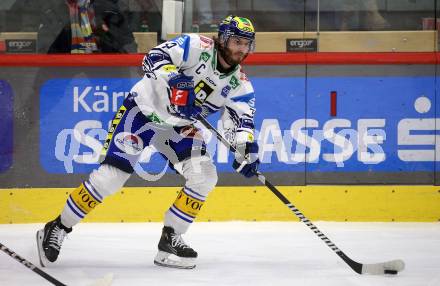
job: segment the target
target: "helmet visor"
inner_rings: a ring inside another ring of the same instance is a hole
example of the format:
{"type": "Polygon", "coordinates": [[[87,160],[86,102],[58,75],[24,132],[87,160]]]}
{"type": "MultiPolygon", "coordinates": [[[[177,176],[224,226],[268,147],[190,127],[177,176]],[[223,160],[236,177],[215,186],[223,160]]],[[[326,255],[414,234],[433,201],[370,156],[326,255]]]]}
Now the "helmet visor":
{"type": "Polygon", "coordinates": [[[235,35],[228,37],[226,44],[224,45],[235,50],[240,50],[247,54],[248,53],[253,53],[255,49],[255,41],[252,39],[235,35]]]}

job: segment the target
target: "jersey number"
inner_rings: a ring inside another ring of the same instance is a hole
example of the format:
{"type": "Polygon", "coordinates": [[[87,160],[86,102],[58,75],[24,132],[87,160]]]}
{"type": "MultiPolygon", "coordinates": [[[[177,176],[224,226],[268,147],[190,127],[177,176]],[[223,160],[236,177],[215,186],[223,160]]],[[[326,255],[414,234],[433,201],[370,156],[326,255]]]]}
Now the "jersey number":
{"type": "Polygon", "coordinates": [[[174,42],[166,42],[161,46],[168,48],[166,49],[170,49],[176,46],[178,44],[174,42]]]}

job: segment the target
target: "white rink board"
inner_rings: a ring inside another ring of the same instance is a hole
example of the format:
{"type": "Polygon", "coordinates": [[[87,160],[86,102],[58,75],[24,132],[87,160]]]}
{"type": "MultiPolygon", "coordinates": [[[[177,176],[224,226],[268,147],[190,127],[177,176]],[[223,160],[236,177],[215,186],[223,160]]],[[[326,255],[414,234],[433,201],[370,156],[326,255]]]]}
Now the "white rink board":
{"type": "MultiPolygon", "coordinates": [[[[198,266],[192,270],[182,270],[158,267],[153,262],[162,225],[158,223],[118,223],[106,224],[86,223],[76,226],[65,242],[57,264],[44,270],[64,283],[70,285],[88,285],[109,273],[114,274],[113,285],[192,285],[328,285],[332,286],[349,285],[364,286],[379,285],[413,286],[440,285],[440,223],[343,223],[319,222],[315,224],[352,259],[365,263],[381,262],[393,259],[404,259],[407,268],[397,276],[362,276],[355,273],[334,253],[302,223],[282,222],[228,222],[226,223],[195,223],[184,238],[193,247],[199,252],[198,266]]],[[[35,232],[43,224],[22,224],[20,225],[0,225],[0,242],[39,266],[35,241],[35,232]]],[[[18,263],[1,251],[0,256],[0,285],[49,285],[44,279],[18,263]]]]}

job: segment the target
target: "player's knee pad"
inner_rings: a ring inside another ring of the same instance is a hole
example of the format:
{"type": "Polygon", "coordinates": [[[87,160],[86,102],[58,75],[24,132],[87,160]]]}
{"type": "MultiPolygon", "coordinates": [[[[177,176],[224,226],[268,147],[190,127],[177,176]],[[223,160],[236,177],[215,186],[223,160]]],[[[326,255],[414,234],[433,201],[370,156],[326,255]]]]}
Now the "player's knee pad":
{"type": "Polygon", "coordinates": [[[214,188],[217,182],[218,178],[216,168],[209,156],[201,156],[199,157],[192,158],[185,160],[182,164],[182,173],[186,180],[185,187],[191,189],[196,192],[203,196],[207,196],[210,191],[214,188]]]}
{"type": "Polygon", "coordinates": [[[119,169],[111,165],[107,164],[102,164],[98,169],[93,171],[90,175],[89,180],[90,183],[99,194],[103,197],[113,194],[121,189],[130,176],[130,174],[119,169]]]}

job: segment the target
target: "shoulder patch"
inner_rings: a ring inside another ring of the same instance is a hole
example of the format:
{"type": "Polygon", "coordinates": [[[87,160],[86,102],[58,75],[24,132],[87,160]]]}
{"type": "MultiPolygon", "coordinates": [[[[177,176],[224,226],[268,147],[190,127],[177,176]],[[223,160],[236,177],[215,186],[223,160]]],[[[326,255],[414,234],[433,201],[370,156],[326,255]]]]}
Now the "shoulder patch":
{"type": "Polygon", "coordinates": [[[200,60],[204,60],[202,61],[207,62],[211,56],[210,54],[206,52],[202,52],[200,56],[200,60]]]}
{"type": "Polygon", "coordinates": [[[236,89],[240,84],[239,80],[233,75],[230,80],[229,83],[233,89],[236,89]]]}
{"type": "Polygon", "coordinates": [[[227,97],[231,89],[231,86],[228,85],[226,86],[222,89],[221,94],[223,97],[227,97]]]}
{"type": "Polygon", "coordinates": [[[249,80],[246,75],[245,73],[241,72],[240,75],[240,80],[243,81],[249,81],[249,80]]]}
{"type": "Polygon", "coordinates": [[[212,47],[214,43],[214,41],[212,39],[202,35],[199,35],[200,40],[200,44],[201,48],[205,48],[207,49],[212,47]]]}

